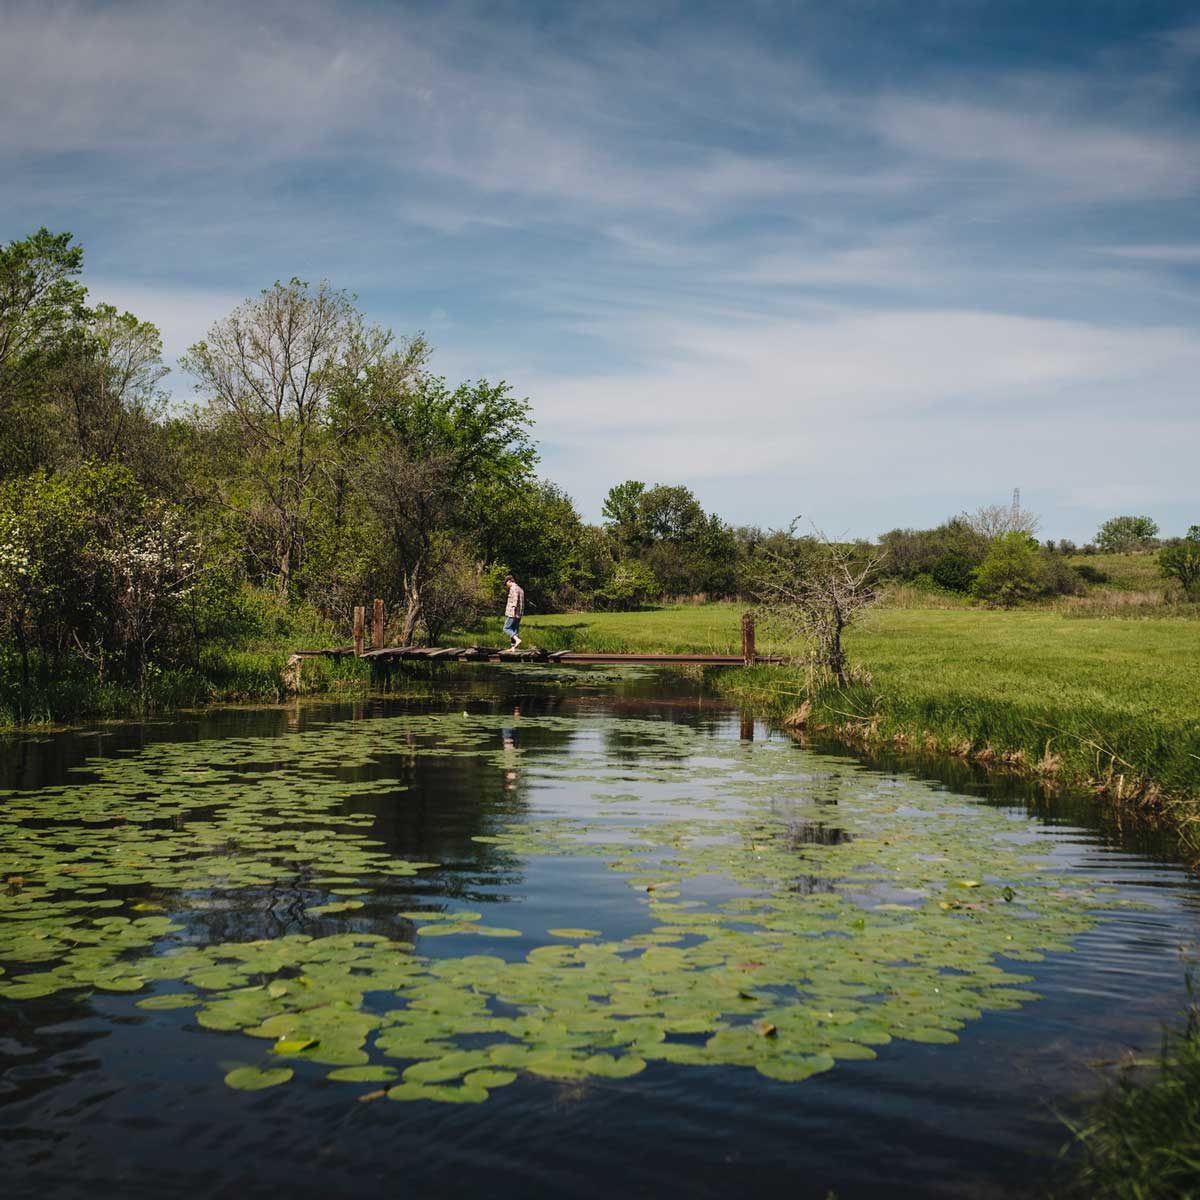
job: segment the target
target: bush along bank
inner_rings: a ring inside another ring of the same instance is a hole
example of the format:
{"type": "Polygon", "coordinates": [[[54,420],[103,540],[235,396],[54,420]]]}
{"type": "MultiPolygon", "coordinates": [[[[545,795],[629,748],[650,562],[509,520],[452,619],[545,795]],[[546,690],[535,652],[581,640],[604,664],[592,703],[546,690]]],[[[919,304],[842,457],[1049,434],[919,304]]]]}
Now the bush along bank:
{"type": "Polygon", "coordinates": [[[354,659],[305,658],[301,672],[289,680],[285,674],[289,655],[286,651],[207,648],[194,667],[147,671],[141,686],[125,682],[100,679],[95,673],[82,671],[63,677],[32,681],[24,687],[17,671],[0,669],[0,729],[59,726],[90,719],[129,719],[216,704],[249,703],[278,703],[294,695],[365,693],[371,682],[369,666],[354,659]]]}
{"type": "Polygon", "coordinates": [[[749,705],[796,736],[811,734],[833,737],[864,749],[884,749],[952,757],[1038,780],[1046,785],[1084,790],[1144,819],[1174,826],[1189,856],[1200,859],[1200,728],[1193,713],[1172,718],[1107,711],[1103,705],[1070,707],[1048,704],[1032,694],[1026,699],[992,698],[941,689],[933,678],[927,688],[875,687],[861,670],[847,688],[809,688],[802,668],[746,667],[721,673],[716,682],[721,693],[749,705]]]}

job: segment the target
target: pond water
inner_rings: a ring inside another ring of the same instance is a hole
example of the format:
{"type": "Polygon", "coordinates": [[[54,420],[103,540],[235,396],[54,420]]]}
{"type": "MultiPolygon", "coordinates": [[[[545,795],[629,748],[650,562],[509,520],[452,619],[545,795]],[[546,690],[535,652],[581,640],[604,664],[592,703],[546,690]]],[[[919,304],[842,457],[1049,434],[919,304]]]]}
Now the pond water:
{"type": "Polygon", "coordinates": [[[797,745],[705,694],[704,682],[675,675],[471,667],[438,678],[435,696],[225,712],[5,742],[0,769],[0,1128],[6,1197],[444,1195],[612,1197],[781,1193],[811,1198],[1035,1196],[1054,1169],[1066,1129],[1114,1058],[1152,1051],[1186,1006],[1185,958],[1197,935],[1200,890],[1154,841],[1133,842],[1093,822],[1090,806],[969,779],[947,783],[797,745]]]}

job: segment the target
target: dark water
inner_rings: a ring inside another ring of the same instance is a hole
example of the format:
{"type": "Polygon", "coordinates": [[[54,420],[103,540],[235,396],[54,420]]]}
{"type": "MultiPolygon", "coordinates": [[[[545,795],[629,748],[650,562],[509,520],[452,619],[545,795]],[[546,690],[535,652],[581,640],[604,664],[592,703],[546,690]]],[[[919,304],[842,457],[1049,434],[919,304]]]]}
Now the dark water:
{"type": "MultiPolygon", "coordinates": [[[[88,779],[75,770],[95,757],[134,757],[161,742],[194,742],[198,756],[228,738],[285,739],[358,724],[368,739],[434,712],[495,719],[453,755],[421,754],[439,735],[420,723],[407,752],[393,738],[340,775],[348,781],[393,780],[408,786],[347,795],[342,811],[372,817],[368,832],[399,858],[437,862],[439,869],[377,886],[361,911],[311,917],[315,889],[213,888],[211,895],[157,893],[180,926],[163,945],[380,930],[393,937],[400,909],[474,909],[490,925],[516,927],[523,937],[482,945],[478,937],[417,940],[421,953],[523,955],[556,926],[601,928],[612,939],[645,930],[644,901],[599,860],[513,852],[471,839],[547,819],[710,821],[733,754],[804,781],[823,791],[826,818],[794,823],[796,843],[835,843],[842,837],[837,798],[925,793],[952,810],[989,808],[1048,851],[1057,874],[1115,890],[1094,921],[1042,961],[1016,964],[1042,999],[965,1022],[956,1045],[892,1040],[873,1061],[846,1061],[799,1083],[776,1082],[742,1066],[683,1066],[655,1060],[631,1079],[559,1080],[524,1075],[480,1104],[360,1102],[373,1085],[347,1085],[301,1067],[287,1086],[241,1093],[222,1083],[229,1065],[248,1061],[242,1037],[196,1024],[191,1010],[147,1011],[136,1006],[147,993],[67,992],[34,999],[0,998],[0,1132],[5,1197],[278,1196],[709,1196],[775,1194],[803,1197],[1037,1196],[1054,1170],[1065,1136],[1062,1115],[1077,1114],[1103,1078],[1102,1064],[1157,1048],[1163,1026],[1177,1021],[1187,1001],[1183,952],[1197,939],[1200,890],[1161,846],[1091,823],[1089,805],[965,779],[948,784],[797,747],[705,695],[702,682],[666,676],[548,678],[534,673],[476,668],[441,683],[441,698],[230,711],[6,743],[0,770],[3,788],[40,789],[88,779]],[[696,736],[678,745],[647,737],[645,721],[684,726],[696,736]]],[[[708,876],[684,893],[715,901],[737,892],[708,876]]],[[[815,878],[813,894],[838,886],[815,878]]]]}

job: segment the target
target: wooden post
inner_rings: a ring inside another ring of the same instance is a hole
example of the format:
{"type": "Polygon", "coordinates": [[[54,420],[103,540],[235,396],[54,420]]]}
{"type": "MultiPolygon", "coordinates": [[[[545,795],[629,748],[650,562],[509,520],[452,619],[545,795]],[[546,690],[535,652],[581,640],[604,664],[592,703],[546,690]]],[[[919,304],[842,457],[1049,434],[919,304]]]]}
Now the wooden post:
{"type": "Polygon", "coordinates": [[[740,739],[743,741],[754,741],[754,718],[752,713],[742,710],[740,717],[740,739]]]}
{"type": "Polygon", "coordinates": [[[353,610],[353,634],[354,650],[356,657],[360,657],[364,649],[364,636],[365,610],[364,606],[355,606],[353,610]]]}
{"type": "Polygon", "coordinates": [[[373,604],[372,639],[372,649],[382,649],[385,644],[385,621],[383,599],[375,598],[373,604]]]}
{"type": "Polygon", "coordinates": [[[756,660],[755,635],[755,622],[753,613],[748,612],[743,614],[741,620],[742,642],[742,652],[745,665],[749,666],[754,664],[756,660]]]}

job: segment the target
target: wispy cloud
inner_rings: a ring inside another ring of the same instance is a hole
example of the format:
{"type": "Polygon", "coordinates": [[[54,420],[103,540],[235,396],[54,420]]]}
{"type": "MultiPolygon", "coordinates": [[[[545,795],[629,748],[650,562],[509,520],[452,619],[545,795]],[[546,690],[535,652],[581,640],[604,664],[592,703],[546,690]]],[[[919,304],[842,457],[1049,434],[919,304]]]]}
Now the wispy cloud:
{"type": "Polygon", "coordinates": [[[440,370],[506,377],[534,401],[550,464],[593,514],[615,474],[643,473],[702,484],[742,519],[785,519],[775,500],[806,481],[873,532],[870,510],[902,498],[935,519],[955,491],[1038,487],[1069,523],[1091,474],[1172,491],[1178,510],[1200,501],[1184,448],[1200,434],[1191,400],[1200,305],[1200,135],[1193,78],[1197,27],[1165,29],[1102,13],[1060,62],[971,43],[970,6],[941,15],[956,28],[955,56],[930,54],[910,5],[879,5],[868,28],[836,6],[766,6],[738,14],[630,4],[562,7],[267,0],[256,6],[141,0],[14,0],[0,45],[0,237],[43,223],[74,229],[88,249],[94,293],[161,322],[172,354],[202,335],[213,318],[277,277],[329,278],[402,333],[436,321],[440,370]]]}

